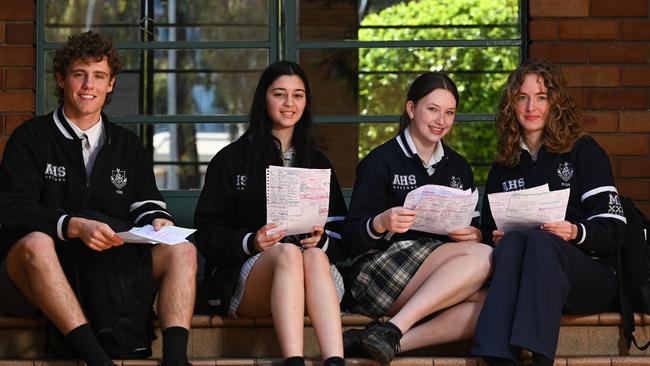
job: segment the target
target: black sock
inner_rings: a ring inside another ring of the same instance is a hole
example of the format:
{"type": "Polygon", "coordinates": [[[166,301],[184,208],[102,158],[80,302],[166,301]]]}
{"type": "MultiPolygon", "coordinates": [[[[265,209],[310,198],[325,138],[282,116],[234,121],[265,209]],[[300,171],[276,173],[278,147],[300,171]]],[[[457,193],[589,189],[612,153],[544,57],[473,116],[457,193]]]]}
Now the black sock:
{"type": "Polygon", "coordinates": [[[535,366],[551,366],[554,364],[554,360],[548,358],[538,353],[533,353],[532,356],[532,365],[535,366]]]}
{"type": "Polygon", "coordinates": [[[284,366],[303,366],[305,365],[304,361],[304,357],[300,356],[293,356],[295,357],[290,357],[284,360],[284,366]]]}
{"type": "Polygon", "coordinates": [[[336,356],[335,357],[331,357],[325,360],[324,363],[325,366],[344,366],[345,364],[345,362],[343,358],[336,356]]]}
{"type": "Polygon", "coordinates": [[[91,327],[87,323],[82,325],[81,325],[69,332],[65,337],[66,341],[71,345],[81,359],[89,366],[105,366],[113,363],[112,361],[99,345],[91,327]]]}
{"type": "Polygon", "coordinates": [[[162,333],[163,337],[163,358],[162,363],[163,365],[176,366],[187,363],[187,348],[189,332],[187,328],[176,326],[165,328],[162,333]]]}
{"type": "Polygon", "coordinates": [[[505,358],[493,357],[482,357],[484,361],[490,365],[491,366],[516,366],[517,364],[516,362],[510,359],[505,358]]]}

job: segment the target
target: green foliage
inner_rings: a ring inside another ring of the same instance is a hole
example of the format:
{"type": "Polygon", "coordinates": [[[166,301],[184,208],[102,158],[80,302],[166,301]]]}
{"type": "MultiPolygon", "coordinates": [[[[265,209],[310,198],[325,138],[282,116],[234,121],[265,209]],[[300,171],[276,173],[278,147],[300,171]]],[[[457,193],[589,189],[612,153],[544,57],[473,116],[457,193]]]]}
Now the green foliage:
{"type": "MultiPolygon", "coordinates": [[[[459,113],[494,113],[509,71],[517,66],[519,59],[519,47],[483,47],[380,48],[359,50],[359,86],[360,108],[362,114],[401,114],[409,84],[419,74],[426,71],[444,71],[456,82],[460,95],[459,113]]],[[[441,40],[514,39],[519,38],[518,0],[458,0],[452,1],[420,0],[399,3],[367,16],[362,21],[361,26],[395,26],[395,28],[363,28],[359,30],[359,40],[365,41],[408,40],[441,40]]],[[[479,168],[492,160],[496,138],[492,125],[485,123],[458,123],[447,141],[479,169],[475,170],[478,184],[484,183],[486,176],[486,168],[479,168]]],[[[371,150],[396,134],[397,128],[395,124],[381,124],[368,123],[360,125],[359,159],[371,150]]]]}

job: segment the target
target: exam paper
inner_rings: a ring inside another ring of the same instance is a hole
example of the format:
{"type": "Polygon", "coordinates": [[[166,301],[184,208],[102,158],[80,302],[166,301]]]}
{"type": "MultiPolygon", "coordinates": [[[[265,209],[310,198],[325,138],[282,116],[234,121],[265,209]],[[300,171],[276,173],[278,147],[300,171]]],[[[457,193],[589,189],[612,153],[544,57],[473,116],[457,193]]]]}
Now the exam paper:
{"type": "Polygon", "coordinates": [[[186,238],[190,235],[195,232],[195,229],[191,229],[174,226],[164,226],[157,231],[155,231],[153,225],[146,225],[142,227],[135,227],[128,231],[117,233],[117,234],[124,242],[131,243],[158,244],[156,243],[171,245],[179,244],[187,241],[186,238]]]}
{"type": "Polygon", "coordinates": [[[268,231],[267,236],[285,230],[287,235],[303,234],[312,232],[314,226],[324,226],[328,217],[331,169],[316,169],[270,166],[267,170],[267,223],[275,223],[279,226],[268,231]]]}
{"type": "Polygon", "coordinates": [[[478,200],[478,191],[471,192],[471,189],[463,190],[433,184],[422,186],[408,193],[404,203],[404,207],[417,211],[415,222],[410,229],[436,234],[446,235],[452,231],[470,226],[476,207],[478,200]]]}
{"type": "Polygon", "coordinates": [[[508,192],[503,192],[488,194],[489,201],[492,215],[498,229],[505,232],[516,230],[524,231],[540,227],[544,223],[564,220],[570,193],[570,188],[553,191],[549,191],[548,184],[528,189],[508,192]]]}

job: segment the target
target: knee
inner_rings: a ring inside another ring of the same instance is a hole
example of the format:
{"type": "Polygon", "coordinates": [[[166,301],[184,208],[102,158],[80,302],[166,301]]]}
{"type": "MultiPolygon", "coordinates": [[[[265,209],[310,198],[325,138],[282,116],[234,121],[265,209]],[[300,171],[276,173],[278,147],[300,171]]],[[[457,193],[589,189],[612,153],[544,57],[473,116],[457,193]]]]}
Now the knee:
{"type": "Polygon", "coordinates": [[[46,268],[48,264],[58,262],[58,260],[53,239],[49,235],[39,232],[33,232],[25,236],[15,243],[10,252],[10,256],[17,259],[25,265],[42,268],[46,268]]]}
{"type": "Polygon", "coordinates": [[[181,263],[189,269],[196,273],[197,265],[197,251],[195,245],[189,242],[183,244],[177,245],[173,247],[172,255],[175,260],[181,263]]]}
{"type": "Polygon", "coordinates": [[[542,230],[532,230],[526,234],[527,247],[526,252],[527,254],[538,255],[547,255],[557,251],[556,245],[567,245],[563,242],[560,242],[559,238],[553,234],[542,230]]]}
{"type": "Polygon", "coordinates": [[[482,244],[473,244],[467,249],[468,264],[468,268],[472,268],[479,275],[483,276],[487,276],[491,272],[492,264],[492,249],[490,246],[482,244]]]}
{"type": "Polygon", "coordinates": [[[297,270],[302,269],[303,258],[302,253],[299,247],[293,244],[287,243],[284,243],[277,245],[265,252],[265,255],[272,255],[274,259],[275,267],[280,268],[291,270],[297,270]]]}
{"type": "Polygon", "coordinates": [[[305,268],[314,269],[329,269],[329,259],[325,252],[319,248],[311,248],[303,251],[303,262],[305,268]]]}

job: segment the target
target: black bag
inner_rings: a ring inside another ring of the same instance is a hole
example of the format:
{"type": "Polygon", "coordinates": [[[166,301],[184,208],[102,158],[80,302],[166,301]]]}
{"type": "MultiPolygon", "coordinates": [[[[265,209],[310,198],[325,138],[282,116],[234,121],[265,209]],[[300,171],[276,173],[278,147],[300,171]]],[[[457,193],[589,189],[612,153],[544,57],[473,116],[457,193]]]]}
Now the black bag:
{"type": "Polygon", "coordinates": [[[618,249],[618,267],[619,289],[620,309],[624,323],[624,334],[628,350],[632,343],[641,350],[647,349],[650,345],[650,341],[640,347],[633,334],[635,328],[634,319],[634,312],[650,314],[650,245],[648,241],[648,232],[650,228],[650,221],[641,211],[636,208],[631,200],[625,197],[619,196],[624,210],[627,221],[624,244],[618,249]]]}

